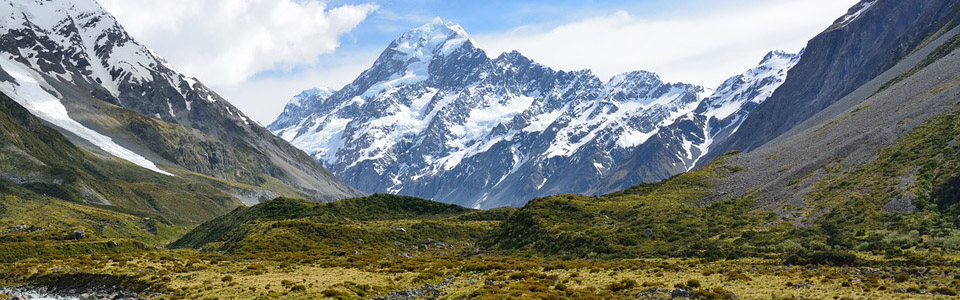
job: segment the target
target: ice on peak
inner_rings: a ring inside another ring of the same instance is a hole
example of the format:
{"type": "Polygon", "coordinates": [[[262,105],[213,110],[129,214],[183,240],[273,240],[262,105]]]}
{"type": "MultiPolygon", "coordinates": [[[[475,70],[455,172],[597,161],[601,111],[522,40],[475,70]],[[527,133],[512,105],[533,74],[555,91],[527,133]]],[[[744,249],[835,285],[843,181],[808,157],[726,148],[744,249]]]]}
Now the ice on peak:
{"type": "Polygon", "coordinates": [[[313,88],[302,91],[301,93],[295,96],[290,100],[289,104],[297,106],[301,106],[304,101],[314,98],[317,98],[321,100],[325,99],[331,96],[335,92],[325,87],[319,88],[313,88]]]}
{"type": "Polygon", "coordinates": [[[708,118],[725,119],[739,110],[744,103],[749,102],[759,103],[769,98],[776,89],[785,81],[788,72],[799,60],[802,54],[793,54],[782,51],[771,51],[764,58],[758,66],[740,75],[729,78],[717,88],[713,95],[704,100],[705,104],[708,108],[704,113],[708,118]]]}
{"type": "Polygon", "coordinates": [[[797,55],[795,54],[791,54],[781,50],[775,50],[768,53],[767,53],[761,61],[760,64],[764,64],[773,59],[791,58],[797,55]]]}
{"type": "Polygon", "coordinates": [[[303,98],[317,96],[321,98],[325,98],[328,97],[334,93],[334,91],[328,88],[324,87],[314,88],[308,89],[303,91],[295,97],[299,98],[303,98]]]}
{"type": "Polygon", "coordinates": [[[607,86],[618,86],[630,82],[637,83],[654,84],[663,83],[658,74],[652,72],[640,70],[638,71],[633,71],[619,74],[614,76],[608,81],[607,86]]]}
{"type": "Polygon", "coordinates": [[[382,54],[374,66],[383,65],[393,66],[395,62],[400,62],[401,68],[388,70],[389,75],[378,78],[378,82],[362,93],[361,97],[365,100],[382,92],[392,90],[405,85],[413,85],[425,80],[430,76],[429,69],[431,62],[447,57],[459,49],[465,48],[483,52],[472,46],[472,42],[461,27],[453,23],[446,22],[438,18],[426,24],[405,33],[391,43],[389,47],[382,54]],[[390,63],[380,61],[382,60],[389,61],[390,63]]]}
{"type": "Polygon", "coordinates": [[[783,51],[772,51],[766,55],[764,59],[760,63],[758,67],[744,74],[748,76],[752,74],[758,74],[762,76],[771,76],[775,74],[768,74],[769,70],[783,71],[787,71],[796,63],[800,56],[800,54],[794,54],[783,51]]]}
{"type": "Polygon", "coordinates": [[[455,33],[460,36],[467,37],[469,36],[464,29],[458,24],[451,22],[447,22],[443,20],[439,17],[435,17],[434,19],[420,27],[413,30],[422,30],[427,29],[431,32],[447,32],[447,31],[455,33]]]}
{"type": "MultiPolygon", "coordinates": [[[[74,58],[74,54],[86,60],[85,64],[73,61],[90,74],[82,74],[105,88],[114,96],[119,96],[119,86],[126,81],[143,83],[154,80],[154,70],[157,65],[170,66],[167,62],[158,56],[150,49],[132,40],[115,18],[94,0],[50,1],[24,0],[7,0],[8,5],[15,9],[0,13],[0,34],[20,28],[36,29],[37,33],[48,38],[74,58]]],[[[34,49],[21,46],[22,55],[37,55],[34,49]]],[[[166,78],[176,87],[180,81],[175,74],[166,78]]]]}
{"type": "Polygon", "coordinates": [[[652,72],[644,71],[633,71],[614,76],[604,85],[603,90],[604,94],[613,99],[623,101],[641,101],[641,104],[646,105],[651,103],[658,97],[651,97],[650,92],[664,84],[658,75],[652,72]]]}
{"type": "Polygon", "coordinates": [[[439,17],[419,27],[405,33],[395,40],[391,46],[392,49],[404,54],[408,57],[426,57],[435,54],[439,54],[446,55],[455,50],[470,40],[469,36],[461,26],[454,23],[445,22],[439,17]]]}

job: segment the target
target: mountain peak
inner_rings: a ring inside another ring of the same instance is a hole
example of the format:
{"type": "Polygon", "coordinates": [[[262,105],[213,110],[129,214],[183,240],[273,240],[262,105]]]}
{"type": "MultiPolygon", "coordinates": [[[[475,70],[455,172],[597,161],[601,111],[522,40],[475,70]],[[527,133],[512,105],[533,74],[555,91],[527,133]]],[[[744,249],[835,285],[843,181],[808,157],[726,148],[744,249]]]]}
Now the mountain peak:
{"type": "Polygon", "coordinates": [[[415,31],[430,32],[444,34],[455,33],[457,36],[468,37],[468,35],[464,29],[458,24],[453,22],[449,22],[445,21],[439,17],[435,17],[435,18],[421,26],[410,31],[411,32],[415,31]]]}
{"type": "Polygon", "coordinates": [[[648,84],[652,84],[661,82],[659,75],[655,73],[647,71],[640,70],[638,71],[632,71],[619,74],[611,78],[608,82],[612,85],[616,85],[622,83],[626,81],[636,81],[643,82],[648,84]]]}
{"type": "Polygon", "coordinates": [[[300,93],[292,98],[289,103],[293,105],[298,106],[302,105],[302,102],[309,99],[316,98],[320,100],[326,99],[334,93],[334,91],[328,88],[324,87],[314,88],[305,90],[300,93]]]}
{"type": "Polygon", "coordinates": [[[438,17],[419,27],[406,32],[393,42],[390,48],[398,52],[405,54],[409,57],[417,57],[430,56],[433,54],[441,54],[445,55],[457,49],[469,41],[469,37],[465,31],[461,26],[454,23],[444,21],[438,17]]]}
{"type": "Polygon", "coordinates": [[[326,87],[321,87],[317,88],[313,88],[309,89],[303,91],[295,97],[305,97],[314,96],[327,97],[332,94],[334,93],[334,91],[326,87]]]}
{"type": "Polygon", "coordinates": [[[765,64],[773,60],[792,59],[798,55],[790,53],[780,50],[775,50],[767,53],[761,61],[760,64],[765,64]]]}
{"type": "Polygon", "coordinates": [[[640,98],[651,88],[662,85],[663,83],[659,76],[655,73],[647,71],[632,71],[613,76],[605,85],[604,89],[605,93],[619,99],[630,98],[640,98]]]}
{"type": "Polygon", "coordinates": [[[793,64],[795,64],[801,55],[778,50],[769,52],[761,61],[758,67],[754,70],[745,74],[746,75],[757,73],[763,74],[770,70],[789,70],[793,64]]]}
{"type": "Polygon", "coordinates": [[[502,53],[497,57],[493,60],[514,64],[519,62],[524,63],[532,63],[532,60],[519,52],[515,50],[511,51],[502,53]]]}

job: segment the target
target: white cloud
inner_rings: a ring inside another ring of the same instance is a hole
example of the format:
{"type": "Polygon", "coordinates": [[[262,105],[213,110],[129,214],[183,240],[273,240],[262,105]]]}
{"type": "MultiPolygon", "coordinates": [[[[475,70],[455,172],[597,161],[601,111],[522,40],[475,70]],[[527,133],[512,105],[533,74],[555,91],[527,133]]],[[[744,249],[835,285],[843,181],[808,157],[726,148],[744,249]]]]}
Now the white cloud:
{"type": "Polygon", "coordinates": [[[587,19],[546,29],[523,27],[506,32],[473,36],[480,46],[493,56],[504,51],[517,50],[538,62],[551,67],[568,70],[590,69],[605,80],[619,73],[635,70],[657,71],[665,80],[689,82],[714,87],[730,76],[740,73],[756,65],[765,53],[771,50],[799,51],[809,39],[825,29],[848,10],[858,0],[780,0],[776,1],[761,1],[751,5],[733,5],[723,9],[713,9],[650,19],[639,18],[623,11],[605,16],[587,19]]]}
{"type": "Polygon", "coordinates": [[[121,24],[137,39],[155,50],[181,71],[212,86],[241,84],[259,72],[270,70],[288,70],[296,66],[316,64],[319,55],[333,52],[339,45],[340,36],[350,31],[366,18],[369,13],[377,9],[376,5],[347,5],[328,9],[324,3],[315,1],[279,0],[100,0],[101,4],[117,17],[121,24]]]}
{"type": "Polygon", "coordinates": [[[250,79],[239,84],[214,85],[210,86],[222,96],[242,110],[249,116],[265,125],[271,123],[282,111],[288,100],[305,89],[317,87],[325,87],[336,90],[353,81],[363,71],[370,67],[379,54],[380,48],[375,51],[371,50],[359,51],[342,55],[335,55],[337,58],[329,59],[331,63],[321,63],[321,67],[311,68],[297,72],[275,76],[264,76],[250,79]]]}

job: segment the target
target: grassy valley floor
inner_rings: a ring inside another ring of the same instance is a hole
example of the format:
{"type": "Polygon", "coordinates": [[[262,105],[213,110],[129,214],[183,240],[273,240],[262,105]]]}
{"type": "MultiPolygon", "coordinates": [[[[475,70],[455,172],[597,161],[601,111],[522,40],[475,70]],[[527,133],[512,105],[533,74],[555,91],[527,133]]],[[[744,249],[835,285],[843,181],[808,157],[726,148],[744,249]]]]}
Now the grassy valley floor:
{"type": "Polygon", "coordinates": [[[865,253],[857,253],[857,263],[850,266],[785,265],[778,257],[710,261],[699,259],[632,259],[612,261],[577,260],[553,260],[458,253],[446,253],[444,249],[426,250],[400,255],[401,251],[341,253],[295,252],[266,255],[231,255],[190,250],[160,250],[96,255],[83,255],[54,259],[31,259],[0,265],[2,285],[45,284],[56,282],[59,288],[110,286],[139,293],[150,299],[665,299],[673,297],[687,297],[695,299],[950,299],[960,287],[960,256],[913,253],[914,259],[890,259],[865,253]]]}

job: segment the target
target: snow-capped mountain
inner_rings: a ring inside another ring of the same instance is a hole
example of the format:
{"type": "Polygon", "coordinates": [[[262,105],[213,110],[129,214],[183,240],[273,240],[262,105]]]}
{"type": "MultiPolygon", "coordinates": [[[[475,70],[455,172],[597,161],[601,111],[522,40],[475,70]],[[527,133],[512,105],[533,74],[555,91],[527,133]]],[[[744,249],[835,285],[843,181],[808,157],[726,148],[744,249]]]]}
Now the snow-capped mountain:
{"type": "Polygon", "coordinates": [[[357,80],[330,95],[308,91],[294,98],[269,129],[319,160],[343,180],[367,192],[389,192],[417,196],[474,207],[519,205],[535,196],[560,193],[599,193],[608,191],[608,180],[617,177],[620,183],[650,181],[664,178],[692,167],[709,142],[703,132],[708,131],[713,138],[744,115],[750,103],[759,102],[780,79],[766,78],[786,73],[787,65],[774,63],[783,53],[774,53],[761,67],[727,81],[708,102],[701,98],[704,88],[692,84],[663,82],[655,73],[640,71],[619,74],[605,83],[588,70],[558,71],[534,62],[515,51],[491,58],[473,42],[460,26],[437,19],[398,37],[357,80]],[[687,140],[687,153],[675,155],[673,165],[631,177],[618,173],[624,163],[637,160],[655,139],[660,143],[669,136],[661,133],[683,119],[703,119],[702,124],[687,130],[701,138],[687,140]]]}
{"type": "Polygon", "coordinates": [[[791,54],[781,51],[773,51],[766,55],[757,67],[737,76],[728,79],[716,89],[712,96],[705,99],[692,115],[697,116],[702,116],[706,121],[704,128],[704,139],[701,143],[692,145],[701,152],[698,156],[706,155],[714,141],[721,139],[736,131],[749,114],[757,106],[772,95],[775,90],[786,80],[787,73],[799,60],[802,54],[791,54]]]}
{"type": "Polygon", "coordinates": [[[305,113],[310,111],[319,105],[321,101],[331,96],[334,92],[334,91],[324,87],[322,88],[315,88],[306,90],[295,96],[287,103],[280,117],[273,122],[274,126],[287,127],[295,124],[298,120],[303,118],[305,113]]]}
{"type": "Polygon", "coordinates": [[[637,184],[659,178],[664,178],[689,170],[707,162],[704,158],[708,156],[716,143],[724,140],[737,131],[742,123],[757,106],[771,96],[773,92],[785,81],[788,71],[799,61],[801,54],[791,54],[780,51],[774,51],[767,54],[757,67],[726,80],[707,97],[700,102],[695,110],[675,120],[672,124],[662,127],[657,134],[635,149],[633,154],[602,180],[600,191],[610,191],[624,189],[637,184]]]}
{"type": "MultiPolygon", "coordinates": [[[[129,36],[116,19],[93,0],[0,0],[0,90],[45,121],[55,126],[91,151],[120,158],[160,173],[173,175],[172,168],[178,168],[252,186],[259,186],[270,181],[278,181],[289,188],[276,193],[329,200],[359,194],[337,180],[303,153],[273,135],[196,79],[182,75],[155,53],[129,36]]],[[[248,189],[242,192],[271,193],[264,190],[252,191],[248,189]]]]}

